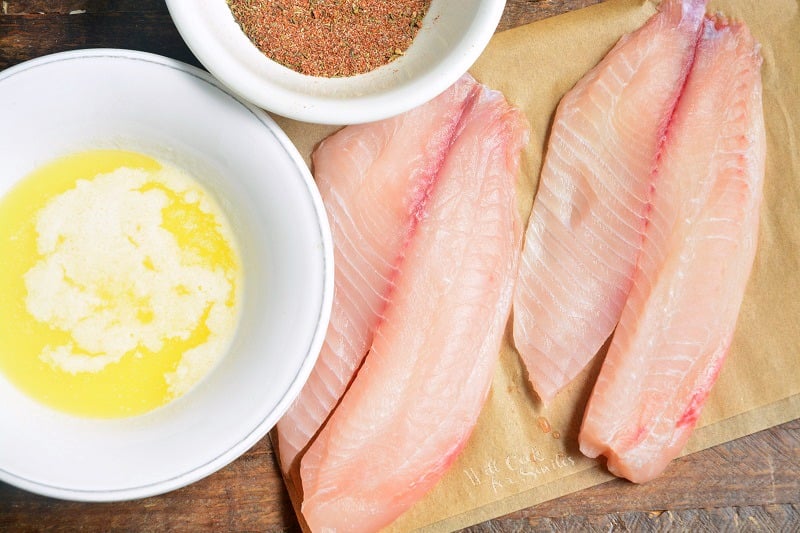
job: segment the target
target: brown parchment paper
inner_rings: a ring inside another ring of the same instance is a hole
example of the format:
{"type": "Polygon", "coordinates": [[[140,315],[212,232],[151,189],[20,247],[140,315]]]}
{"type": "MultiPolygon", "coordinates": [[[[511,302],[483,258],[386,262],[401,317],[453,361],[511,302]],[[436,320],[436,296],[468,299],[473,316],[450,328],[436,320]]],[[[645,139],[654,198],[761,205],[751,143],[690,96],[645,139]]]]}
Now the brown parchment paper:
{"type": "MultiPolygon", "coordinates": [[[[710,9],[745,21],[762,46],[765,119],[767,128],[768,152],[759,246],[729,357],[684,453],[701,450],[800,417],[800,208],[800,9],[798,0],[722,0],[711,2],[710,9]]],[[[451,531],[545,501],[611,479],[599,462],[580,455],[576,440],[586,401],[600,367],[605,348],[592,362],[546,409],[531,391],[507,331],[489,398],[465,451],[438,485],[427,496],[390,526],[388,531],[451,531]]],[[[519,207],[525,221],[531,207],[553,114],[562,95],[607,52],[621,35],[638,27],[655,12],[657,2],[646,0],[612,0],[595,6],[497,34],[470,72],[480,81],[504,92],[508,99],[526,113],[532,127],[531,141],[525,152],[519,188],[519,207]]],[[[307,159],[316,143],[337,128],[305,124],[275,117],[307,159]]]]}

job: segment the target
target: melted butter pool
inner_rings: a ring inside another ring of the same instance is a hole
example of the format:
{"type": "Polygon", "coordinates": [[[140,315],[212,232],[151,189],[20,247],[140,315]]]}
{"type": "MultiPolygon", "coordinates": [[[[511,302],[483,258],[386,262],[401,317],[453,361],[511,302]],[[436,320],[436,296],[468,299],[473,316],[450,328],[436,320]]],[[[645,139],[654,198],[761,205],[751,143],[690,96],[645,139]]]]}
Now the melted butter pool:
{"type": "Polygon", "coordinates": [[[90,151],[62,158],[34,171],[0,200],[0,260],[4,269],[0,281],[0,371],[21,390],[46,405],[74,414],[95,417],[120,417],[136,415],[155,409],[186,393],[211,370],[228,349],[238,323],[241,264],[229,222],[211,194],[185,172],[141,154],[122,151],[90,151]]]}

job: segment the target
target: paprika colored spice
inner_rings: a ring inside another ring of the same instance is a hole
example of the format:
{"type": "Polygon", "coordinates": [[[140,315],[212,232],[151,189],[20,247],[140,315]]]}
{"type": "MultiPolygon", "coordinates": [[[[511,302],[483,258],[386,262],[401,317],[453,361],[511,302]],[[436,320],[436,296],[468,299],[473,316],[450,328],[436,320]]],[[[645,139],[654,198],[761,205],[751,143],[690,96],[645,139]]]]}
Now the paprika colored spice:
{"type": "Polygon", "coordinates": [[[269,58],[303,74],[322,77],[345,77],[367,72],[386,64],[404,54],[418,32],[431,0],[227,0],[232,13],[247,37],[269,58]]]}

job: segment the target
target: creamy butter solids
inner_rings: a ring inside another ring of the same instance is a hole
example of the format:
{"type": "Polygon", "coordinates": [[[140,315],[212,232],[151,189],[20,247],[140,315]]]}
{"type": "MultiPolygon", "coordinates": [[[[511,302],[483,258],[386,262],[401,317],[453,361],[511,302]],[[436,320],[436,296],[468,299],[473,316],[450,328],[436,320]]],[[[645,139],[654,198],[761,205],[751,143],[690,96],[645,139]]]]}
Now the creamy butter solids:
{"type": "Polygon", "coordinates": [[[17,387],[47,405],[70,413],[100,417],[129,416],[144,413],[182,395],[207,374],[229,347],[238,319],[241,267],[233,235],[226,217],[211,195],[182,170],[137,153],[118,151],[92,151],[69,156],[50,163],[26,178],[0,200],[0,258],[4,271],[0,279],[0,369],[17,387]]]}

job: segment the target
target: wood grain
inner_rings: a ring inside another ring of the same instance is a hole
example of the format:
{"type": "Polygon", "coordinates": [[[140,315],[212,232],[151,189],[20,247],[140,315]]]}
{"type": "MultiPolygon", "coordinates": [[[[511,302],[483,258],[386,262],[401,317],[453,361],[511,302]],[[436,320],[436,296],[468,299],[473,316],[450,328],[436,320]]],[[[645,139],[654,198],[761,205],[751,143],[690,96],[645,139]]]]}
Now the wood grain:
{"type": "MultiPolygon", "coordinates": [[[[761,524],[778,526],[788,521],[800,527],[797,520],[800,507],[800,419],[676,460],[660,477],[645,485],[635,485],[622,480],[615,480],[544,503],[468,529],[472,533],[491,531],[498,521],[507,525],[516,524],[547,525],[560,530],[558,526],[606,530],[615,522],[630,524],[630,529],[637,530],[642,523],[647,523],[654,529],[663,530],[670,520],[677,527],[682,522],[716,520],[718,524],[730,523],[741,509],[764,510],[756,513],[761,524]],[[668,509],[671,513],[665,519],[661,516],[668,509]]],[[[792,530],[768,527],[767,531],[792,530]]],[[[751,523],[747,517],[743,523],[751,523]]]]}
{"type": "Polygon", "coordinates": [[[96,503],[67,502],[33,495],[0,482],[0,531],[16,530],[33,531],[42,529],[72,531],[78,530],[103,531],[114,530],[147,531],[185,530],[200,531],[278,531],[299,530],[287,493],[284,488],[269,439],[265,438],[237,460],[216,473],[187,487],[163,495],[128,502],[96,503]]]}
{"type": "Polygon", "coordinates": [[[468,530],[475,533],[529,533],[559,531],[601,532],[616,531],[676,531],[697,532],[728,531],[761,533],[766,532],[796,532],[800,523],[800,505],[768,505],[713,509],[694,509],[674,511],[632,512],[557,518],[532,518],[526,521],[517,519],[500,519],[482,524],[468,530]]]}
{"type": "MultiPolygon", "coordinates": [[[[0,15],[0,70],[31,58],[55,52],[83,48],[114,47],[153,52],[200,66],[173,25],[163,0],[5,0],[0,15]]],[[[604,0],[508,0],[497,31],[503,30],[598,3],[604,0]]]]}
{"type": "Polygon", "coordinates": [[[502,17],[498,27],[497,31],[503,31],[518,26],[578,9],[601,3],[603,0],[508,0],[502,17]]]}
{"type": "MultiPolygon", "coordinates": [[[[624,530],[643,531],[683,530],[800,531],[800,419],[675,461],[662,477],[642,487],[616,480],[471,527],[465,532],[592,531],[624,530]]],[[[43,497],[0,483],[0,531],[298,531],[298,526],[281,479],[268,437],[231,464],[205,479],[171,493],[135,501],[98,504],[61,501],[43,497]]],[[[194,64],[199,64],[181,39],[162,0],[4,0],[0,5],[0,69],[49,53],[87,47],[120,47],[157,53],[194,64]]],[[[603,0],[508,0],[498,31],[594,4],[603,0]]]]}
{"type": "MultiPolygon", "coordinates": [[[[763,531],[793,531],[792,524],[800,526],[800,419],[674,461],[663,476],[646,485],[636,485],[620,480],[612,481],[468,528],[463,531],[471,533],[542,530],[606,530],[610,527],[633,530],[662,530],[676,528],[696,531],[695,526],[710,525],[722,526],[735,524],[763,531]]],[[[300,530],[281,480],[269,440],[265,438],[238,460],[206,479],[167,494],[135,501],[100,504],[66,502],[33,495],[0,482],[0,530],[88,530],[295,531],[300,530]]]]}
{"type": "Polygon", "coordinates": [[[113,47],[152,52],[170,57],[198,66],[200,65],[180,36],[171,19],[163,0],[67,0],[59,1],[37,0],[5,0],[0,17],[0,70],[26,60],[46,54],[83,48],[96,48],[113,47]]]}

